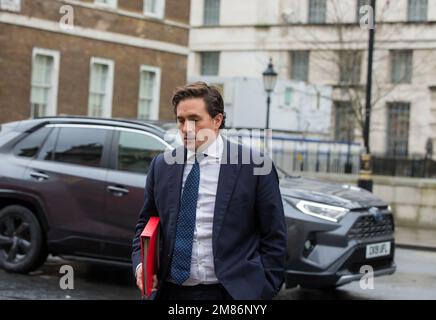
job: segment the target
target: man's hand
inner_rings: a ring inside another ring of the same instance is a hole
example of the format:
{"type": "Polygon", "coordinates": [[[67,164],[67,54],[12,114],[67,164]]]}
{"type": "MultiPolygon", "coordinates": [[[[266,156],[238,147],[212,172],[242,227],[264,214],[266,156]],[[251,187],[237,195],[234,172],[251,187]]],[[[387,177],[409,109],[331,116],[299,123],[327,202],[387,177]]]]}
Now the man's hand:
{"type": "MultiPolygon", "coordinates": [[[[143,269],[142,264],[140,264],[137,269],[136,274],[136,283],[138,287],[142,292],[143,290],[143,269]]],[[[152,292],[158,291],[157,290],[158,281],[156,273],[154,274],[153,277],[153,281],[152,292]]]]}

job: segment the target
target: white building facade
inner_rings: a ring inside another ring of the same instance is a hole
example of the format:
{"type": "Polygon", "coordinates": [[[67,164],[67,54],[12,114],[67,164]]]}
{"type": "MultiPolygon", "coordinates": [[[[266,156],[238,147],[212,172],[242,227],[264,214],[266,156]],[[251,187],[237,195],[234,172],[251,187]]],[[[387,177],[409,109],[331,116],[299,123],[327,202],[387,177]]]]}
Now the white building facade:
{"type": "MultiPolygon", "coordinates": [[[[367,13],[365,5],[370,2],[362,0],[191,0],[191,13],[190,53],[188,61],[188,79],[216,79],[249,78],[260,80],[271,56],[279,76],[279,84],[272,98],[275,103],[270,115],[272,128],[294,130],[306,133],[312,130],[295,124],[297,120],[291,113],[288,118],[277,110],[284,99],[283,84],[303,82],[316,87],[332,88],[330,114],[321,116],[330,128],[325,136],[331,140],[362,142],[361,124],[364,104],[367,62],[368,30],[362,18],[367,13]]],[[[411,157],[423,157],[429,149],[429,141],[436,146],[436,0],[378,0],[376,10],[377,23],[374,59],[373,90],[370,140],[371,152],[378,154],[411,157]]],[[[256,114],[261,124],[265,121],[266,102],[263,111],[256,114]]],[[[316,118],[316,112],[310,111],[309,119],[316,118]]],[[[231,111],[236,116],[238,112],[236,104],[231,111]]],[[[234,121],[238,121],[237,117],[230,117],[234,121]]]]}

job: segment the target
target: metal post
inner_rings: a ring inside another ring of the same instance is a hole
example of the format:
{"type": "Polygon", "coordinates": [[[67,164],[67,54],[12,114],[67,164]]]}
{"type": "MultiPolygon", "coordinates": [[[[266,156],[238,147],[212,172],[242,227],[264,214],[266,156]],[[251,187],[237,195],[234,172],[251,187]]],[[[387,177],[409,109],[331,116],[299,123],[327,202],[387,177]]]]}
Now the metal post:
{"type": "Polygon", "coordinates": [[[373,9],[373,25],[369,29],[368,57],[368,65],[366,89],[366,96],[365,119],[363,136],[364,140],[365,152],[361,156],[361,166],[359,175],[358,186],[367,190],[372,191],[373,186],[372,173],[372,168],[370,148],[369,138],[370,128],[371,105],[372,85],[372,73],[374,44],[375,32],[375,24],[376,26],[375,16],[376,0],[371,0],[371,4],[370,4],[373,9]]]}
{"type": "Polygon", "coordinates": [[[348,126],[347,137],[347,153],[345,166],[344,171],[347,174],[351,174],[352,172],[351,153],[351,130],[350,126],[348,126]]]}
{"type": "MultiPolygon", "coordinates": [[[[266,153],[269,154],[270,148],[271,147],[269,143],[270,136],[269,133],[269,113],[271,100],[270,93],[269,91],[267,94],[267,109],[266,122],[266,126],[264,135],[265,139],[265,145],[266,153]]],[[[268,156],[272,157],[272,154],[268,156]]]]}
{"type": "Polygon", "coordinates": [[[267,107],[266,124],[266,128],[268,131],[269,127],[269,119],[270,107],[271,99],[271,95],[272,94],[268,93],[267,98],[267,107]]]}

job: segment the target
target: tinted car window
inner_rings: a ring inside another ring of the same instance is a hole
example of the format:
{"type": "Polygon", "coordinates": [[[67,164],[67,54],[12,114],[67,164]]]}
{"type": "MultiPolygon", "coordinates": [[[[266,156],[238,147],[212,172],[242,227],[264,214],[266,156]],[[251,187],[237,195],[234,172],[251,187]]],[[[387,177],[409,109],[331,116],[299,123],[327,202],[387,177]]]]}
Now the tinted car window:
{"type": "Polygon", "coordinates": [[[59,132],[59,128],[54,128],[50,133],[39,153],[38,158],[40,160],[53,160],[54,158],[54,150],[57,138],[59,132]]]}
{"type": "Polygon", "coordinates": [[[68,127],[60,129],[55,149],[53,160],[58,162],[62,162],[86,166],[97,167],[101,166],[101,162],[105,140],[106,138],[107,130],[94,128],[79,128],[68,127]]]}
{"type": "Polygon", "coordinates": [[[31,158],[35,157],[44,141],[51,128],[44,127],[39,129],[36,131],[31,133],[22,140],[15,146],[14,150],[14,154],[21,157],[27,157],[31,158]]]}
{"type": "Polygon", "coordinates": [[[153,158],[164,151],[166,147],[161,141],[154,137],[138,133],[133,132],[121,131],[119,136],[117,170],[146,174],[148,172],[150,164],[153,158]]]}

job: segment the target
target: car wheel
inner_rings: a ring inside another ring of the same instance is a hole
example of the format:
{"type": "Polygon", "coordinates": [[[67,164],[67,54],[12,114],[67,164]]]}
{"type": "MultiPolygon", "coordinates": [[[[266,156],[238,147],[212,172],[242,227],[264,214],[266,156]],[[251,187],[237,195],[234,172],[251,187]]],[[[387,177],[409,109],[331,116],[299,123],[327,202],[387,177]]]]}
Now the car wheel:
{"type": "Polygon", "coordinates": [[[0,212],[0,266],[7,271],[19,273],[27,273],[36,269],[44,263],[48,254],[44,235],[42,229],[38,220],[33,213],[28,208],[18,205],[12,205],[4,208],[0,212]]]}

